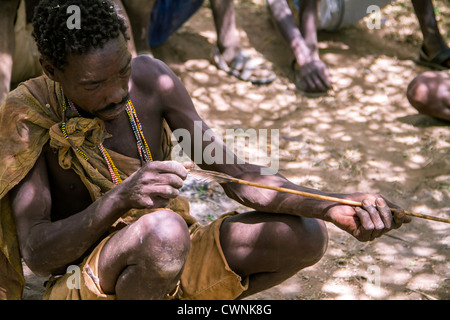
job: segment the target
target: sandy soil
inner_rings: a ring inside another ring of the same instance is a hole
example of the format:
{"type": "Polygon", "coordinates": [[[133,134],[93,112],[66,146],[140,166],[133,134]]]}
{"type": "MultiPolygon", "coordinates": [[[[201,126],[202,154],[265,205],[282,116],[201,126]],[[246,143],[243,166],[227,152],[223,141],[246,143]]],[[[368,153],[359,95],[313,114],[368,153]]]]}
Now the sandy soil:
{"type": "MultiPolygon", "coordinates": [[[[296,92],[290,67],[292,56],[270,21],[262,0],[237,1],[237,20],[241,37],[246,48],[260,52],[272,63],[278,77],[270,86],[254,86],[240,81],[215,68],[210,61],[210,53],[216,38],[211,12],[206,5],[181,29],[162,46],[154,50],[155,57],[162,59],[179,75],[189,92],[201,116],[218,132],[224,134],[226,129],[278,129],[280,134],[279,146],[280,172],[296,183],[326,191],[347,192],[379,192],[407,210],[450,218],[450,129],[447,123],[420,115],[409,104],[405,95],[407,85],[418,73],[428,70],[413,63],[421,42],[421,33],[409,1],[398,1],[382,10],[384,25],[378,30],[369,30],[364,19],[357,25],[335,33],[319,32],[320,54],[329,67],[335,83],[335,91],[329,96],[310,100],[296,92]]],[[[249,299],[407,299],[449,299],[449,263],[450,227],[446,224],[414,218],[411,223],[373,242],[362,243],[328,223],[330,239],[328,249],[321,262],[302,271],[282,284],[253,296],[249,299]]],[[[225,198],[220,187],[201,185],[191,182],[183,191],[191,200],[193,213],[205,223],[225,211],[247,209],[225,198]]],[[[433,1],[439,8],[438,17],[441,30],[449,43],[450,21],[450,7],[447,0],[433,1]]],[[[26,299],[37,299],[41,294],[42,279],[34,277],[27,272],[26,299]]],[[[247,152],[255,152],[248,145],[247,152]]]]}

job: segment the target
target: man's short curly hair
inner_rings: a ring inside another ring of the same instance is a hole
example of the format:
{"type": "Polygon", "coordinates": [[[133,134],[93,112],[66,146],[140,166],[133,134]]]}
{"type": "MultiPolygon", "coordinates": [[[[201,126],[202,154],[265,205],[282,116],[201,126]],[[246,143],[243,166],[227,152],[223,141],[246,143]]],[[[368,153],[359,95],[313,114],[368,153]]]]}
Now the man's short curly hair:
{"type": "Polygon", "coordinates": [[[50,62],[57,68],[62,69],[67,63],[67,55],[72,53],[81,54],[86,53],[92,49],[102,48],[105,43],[120,36],[121,33],[128,41],[127,28],[123,19],[119,17],[116,11],[113,3],[108,0],[41,0],[34,13],[33,22],[33,35],[42,58],[50,62]],[[73,28],[69,28],[67,22],[73,13],[71,11],[67,12],[67,8],[72,5],[77,5],[80,9],[80,29],[73,28]]]}

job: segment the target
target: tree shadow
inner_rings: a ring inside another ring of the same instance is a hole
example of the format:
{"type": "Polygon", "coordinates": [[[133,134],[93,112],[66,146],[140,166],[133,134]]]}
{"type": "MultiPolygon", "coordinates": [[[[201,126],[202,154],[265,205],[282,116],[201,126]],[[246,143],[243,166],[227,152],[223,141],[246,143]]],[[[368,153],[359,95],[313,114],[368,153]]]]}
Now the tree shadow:
{"type": "Polygon", "coordinates": [[[410,115],[403,117],[398,118],[398,121],[415,126],[416,127],[429,127],[436,126],[445,127],[450,125],[450,122],[432,117],[420,114],[416,114],[414,115],[410,115]]]}

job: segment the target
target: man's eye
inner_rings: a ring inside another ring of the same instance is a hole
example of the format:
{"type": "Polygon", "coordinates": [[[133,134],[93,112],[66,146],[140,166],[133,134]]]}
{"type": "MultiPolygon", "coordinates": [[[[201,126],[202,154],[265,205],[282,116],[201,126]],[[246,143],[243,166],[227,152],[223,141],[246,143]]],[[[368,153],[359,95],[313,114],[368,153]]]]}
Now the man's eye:
{"type": "Polygon", "coordinates": [[[128,74],[131,70],[131,66],[128,67],[120,73],[122,74],[120,75],[124,76],[128,74]]]}

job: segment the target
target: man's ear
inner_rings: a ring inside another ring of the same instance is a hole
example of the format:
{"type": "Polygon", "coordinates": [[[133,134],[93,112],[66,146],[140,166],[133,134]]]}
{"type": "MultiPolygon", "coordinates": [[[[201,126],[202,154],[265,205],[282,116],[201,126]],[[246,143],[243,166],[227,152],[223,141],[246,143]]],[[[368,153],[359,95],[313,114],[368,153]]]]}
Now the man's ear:
{"type": "Polygon", "coordinates": [[[54,81],[59,82],[56,75],[56,67],[55,67],[49,62],[48,61],[41,58],[40,59],[40,63],[44,72],[50,79],[54,81]]]}

